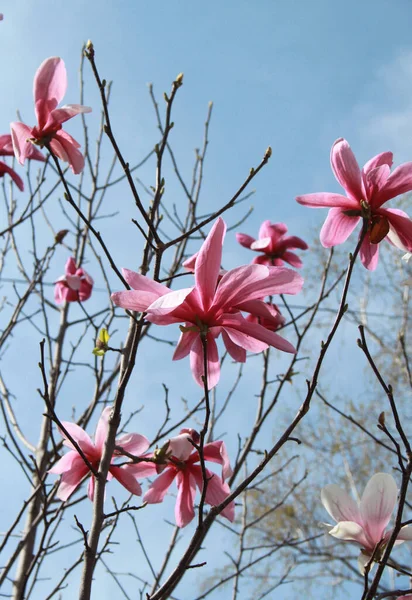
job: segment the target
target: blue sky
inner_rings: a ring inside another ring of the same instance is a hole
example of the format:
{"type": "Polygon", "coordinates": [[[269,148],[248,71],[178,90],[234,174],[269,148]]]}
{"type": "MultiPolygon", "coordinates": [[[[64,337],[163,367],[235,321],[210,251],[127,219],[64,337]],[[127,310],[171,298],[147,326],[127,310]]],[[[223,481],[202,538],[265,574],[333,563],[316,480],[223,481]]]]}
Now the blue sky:
{"type": "MultiPolygon", "coordinates": [[[[267,168],[252,182],[257,194],[245,206],[254,205],[255,211],[242,230],[255,236],[262,219],[287,222],[290,232],[312,241],[314,227],[322,223],[326,212],[298,206],[293,199],[297,194],[340,189],[329,168],[329,150],[336,137],[347,137],[361,164],[380,151],[393,150],[396,164],[412,159],[412,47],[410,27],[412,9],[409,0],[377,0],[373,2],[316,0],[276,0],[195,2],[187,0],[153,0],[89,1],[21,0],[1,3],[4,20],[0,25],[3,89],[0,101],[0,131],[5,133],[19,108],[26,123],[33,124],[32,83],[35,71],[44,59],[55,54],[66,60],[69,82],[65,103],[78,103],[78,68],[82,43],[92,39],[101,76],[114,81],[111,105],[112,124],[123,153],[131,163],[138,161],[157,141],[156,125],[146,83],[153,82],[159,101],[178,73],[184,72],[184,84],[175,103],[172,142],[184,173],[190,178],[194,148],[201,144],[208,101],[214,102],[203,197],[206,209],[217,208],[229,199],[246,177],[251,166],[257,166],[269,144],[274,152],[267,168]]],[[[130,246],[129,238],[135,230],[130,223],[130,199],[113,194],[109,200],[125,219],[101,226],[121,267],[138,268],[139,252],[130,246]]],[[[249,261],[251,256],[229,236],[225,250],[226,267],[249,261]]],[[[98,122],[100,107],[95,85],[86,65],[86,104],[93,106],[90,125],[98,122]]],[[[144,358],[144,367],[136,379],[148,394],[157,388],[156,379],[142,378],[155,353],[144,358]]],[[[177,186],[166,178],[167,193],[180,198],[177,186]]],[[[153,169],[143,170],[145,183],[153,183],[153,169]]],[[[80,126],[73,121],[66,128],[75,135],[80,126]]],[[[188,363],[180,362],[178,374],[188,373],[188,363]]],[[[104,589],[96,590],[96,597],[106,598],[104,589]]],[[[37,357],[28,369],[35,374],[37,357]]],[[[233,221],[242,214],[243,209],[236,212],[233,221]]]]}

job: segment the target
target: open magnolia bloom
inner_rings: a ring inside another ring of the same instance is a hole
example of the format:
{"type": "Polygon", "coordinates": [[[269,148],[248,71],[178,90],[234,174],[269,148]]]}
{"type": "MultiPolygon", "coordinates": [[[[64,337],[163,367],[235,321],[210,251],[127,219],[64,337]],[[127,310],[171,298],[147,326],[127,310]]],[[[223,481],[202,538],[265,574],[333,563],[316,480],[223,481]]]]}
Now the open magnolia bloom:
{"type": "MultiPolygon", "coordinates": [[[[343,490],[337,484],[329,484],[321,490],[321,500],[326,510],[337,523],[328,533],[341,540],[357,542],[361,547],[361,551],[358,561],[359,568],[362,574],[365,566],[374,554],[374,560],[379,560],[388,540],[392,534],[392,530],[385,531],[397,502],[397,496],[398,492],[395,480],[390,474],[382,473],[377,473],[370,479],[365,488],[359,505],[343,490]]],[[[404,526],[400,531],[397,537],[397,544],[407,540],[412,540],[412,527],[404,526]]]]}
{"type": "MultiPolygon", "coordinates": [[[[72,450],[65,455],[47,472],[61,475],[61,480],[56,495],[63,501],[68,499],[86,477],[90,475],[88,490],[88,498],[93,501],[95,484],[95,478],[87,465],[70,440],[66,438],[65,433],[60,431],[65,440],[63,444],[72,450]]],[[[97,471],[102,457],[108,430],[108,423],[112,407],[108,406],[104,409],[98,421],[93,442],[87,433],[79,426],[70,422],[62,422],[62,424],[73,439],[79,446],[93,468],[97,471]]],[[[122,466],[110,465],[107,479],[116,478],[131,494],[142,495],[141,487],[137,479],[153,474],[154,466],[150,463],[143,462],[136,464],[123,464],[122,466]]],[[[149,446],[149,440],[143,435],[133,433],[124,435],[116,440],[116,445],[131,454],[138,456],[143,455],[149,446]]],[[[119,454],[115,451],[115,456],[119,454]]]]}
{"type": "Polygon", "coordinates": [[[264,264],[270,266],[281,266],[286,262],[295,267],[300,268],[303,264],[301,260],[295,253],[290,251],[296,249],[307,250],[308,246],[305,241],[296,236],[287,236],[288,227],[283,223],[271,223],[268,219],[262,223],[259,232],[259,236],[257,240],[249,235],[241,233],[236,234],[237,241],[243,246],[261,254],[252,260],[254,264],[264,264]]]}
{"type": "Polygon", "coordinates": [[[220,217],[214,224],[196,257],[194,266],[195,287],[174,291],[142,275],[123,269],[124,278],[133,289],[112,294],[113,303],[123,308],[146,313],[146,320],[159,325],[168,325],[176,323],[185,323],[180,328],[182,332],[172,360],[179,360],[190,354],[191,369],[196,382],[203,387],[204,370],[204,343],[207,347],[207,381],[209,390],[216,385],[220,376],[220,363],[215,339],[221,334],[227,351],[235,361],[246,362],[246,351],[258,353],[265,350],[269,345],[286,352],[294,353],[295,349],[289,342],[260,324],[247,321],[240,311],[271,320],[278,318],[261,298],[266,296],[284,293],[295,294],[302,289],[303,278],[291,269],[251,264],[227,271],[222,277],[220,268],[226,225],[220,217]]]}
{"type": "MultiPolygon", "coordinates": [[[[202,492],[203,488],[203,478],[199,452],[194,447],[192,442],[199,443],[199,434],[193,429],[182,429],[179,435],[169,440],[165,447],[166,462],[157,469],[162,472],[154,481],[144,496],[143,501],[149,503],[158,503],[162,502],[171,484],[175,479],[178,489],[178,494],[175,507],[176,524],[180,527],[184,527],[195,517],[194,506],[196,487],[202,492]]],[[[225,500],[230,493],[230,488],[225,481],[232,473],[224,441],[215,441],[204,445],[203,452],[204,460],[220,464],[222,468],[221,478],[206,468],[207,486],[205,498],[205,502],[212,506],[216,506],[225,500]]],[[[230,521],[234,521],[234,503],[233,501],[220,513],[230,521]]]]}
{"type": "Polygon", "coordinates": [[[337,180],[345,190],[346,196],[334,193],[315,193],[299,196],[295,199],[301,204],[311,207],[330,207],[329,213],[320,233],[320,241],[324,247],[331,247],[345,242],[362,218],[367,221],[367,232],[360,249],[360,258],[365,267],[371,271],[377,268],[379,253],[379,244],[384,238],[397,247],[405,251],[412,251],[412,222],[406,213],[398,209],[381,208],[389,200],[412,190],[412,162],[402,164],[391,173],[393,155],[390,151],[382,153],[369,160],[361,170],[347,141],[341,137],[333,145],[331,151],[331,166],[337,180]]]}
{"type": "Polygon", "coordinates": [[[64,302],[82,302],[90,298],[94,284],[93,280],[87,272],[82,268],[77,268],[74,258],[70,257],[67,261],[65,267],[65,275],[61,276],[55,283],[54,294],[55,300],[57,304],[61,304],[64,302]]]}
{"type": "Polygon", "coordinates": [[[40,66],[35,75],[33,88],[35,109],[38,124],[32,128],[20,122],[11,122],[11,132],[15,156],[23,166],[26,158],[31,158],[32,143],[41,147],[49,145],[53,153],[64,162],[68,162],[74,174],[78,174],[84,169],[84,157],[78,149],[81,145],[62,129],[62,124],[78,114],[92,112],[90,107],[74,104],[65,105],[57,108],[65,94],[67,86],[67,76],[64,61],[58,57],[52,57],[45,60],[40,66]]]}

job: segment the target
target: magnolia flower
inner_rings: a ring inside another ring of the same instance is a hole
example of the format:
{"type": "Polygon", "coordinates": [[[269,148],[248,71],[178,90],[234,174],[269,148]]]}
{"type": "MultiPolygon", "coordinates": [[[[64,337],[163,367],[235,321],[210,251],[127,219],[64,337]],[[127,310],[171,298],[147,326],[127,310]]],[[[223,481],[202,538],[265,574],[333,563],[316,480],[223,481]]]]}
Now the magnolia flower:
{"type": "Polygon", "coordinates": [[[281,266],[286,262],[294,267],[301,268],[303,263],[300,258],[294,253],[289,251],[296,249],[307,250],[308,246],[305,241],[298,237],[294,236],[286,236],[288,229],[284,223],[276,223],[272,224],[268,219],[262,223],[259,232],[259,239],[257,240],[247,234],[237,233],[236,238],[240,245],[263,254],[253,259],[253,263],[258,264],[264,264],[270,266],[281,266]]]}
{"type": "MultiPolygon", "coordinates": [[[[202,472],[199,453],[194,447],[192,442],[199,443],[199,435],[194,429],[182,429],[179,435],[167,441],[167,451],[168,455],[166,465],[161,468],[162,472],[155,480],[143,497],[143,501],[149,503],[158,503],[162,502],[170,486],[175,478],[178,489],[178,494],[175,507],[175,514],[176,524],[180,527],[185,527],[194,517],[194,506],[196,487],[202,492],[203,488],[203,481],[202,472]]],[[[216,441],[204,445],[203,451],[204,459],[222,465],[222,474],[221,478],[206,468],[206,476],[208,481],[205,498],[205,502],[212,506],[216,506],[225,500],[230,493],[230,488],[225,481],[232,473],[224,441],[216,441]]],[[[232,502],[220,513],[230,521],[234,521],[234,502],[232,502]]]]}
{"type": "Polygon", "coordinates": [[[65,275],[61,276],[55,283],[54,295],[56,304],[61,304],[66,301],[69,302],[82,302],[90,298],[94,282],[88,273],[82,268],[76,268],[76,264],[74,258],[70,257],[67,261],[65,267],[65,275]]]}
{"type": "MultiPolygon", "coordinates": [[[[63,501],[67,500],[80,484],[86,476],[91,475],[88,486],[88,498],[93,501],[94,496],[95,478],[89,468],[72,443],[62,430],[61,435],[65,438],[63,444],[72,450],[65,455],[47,472],[55,474],[62,475],[58,489],[57,496],[63,501]]],[[[78,445],[94,469],[98,470],[103,451],[108,430],[108,423],[112,407],[105,407],[95,429],[94,443],[83,429],[74,423],[62,422],[63,426],[78,445]]],[[[136,478],[153,474],[153,465],[143,462],[136,464],[125,464],[121,466],[110,465],[108,476],[108,480],[115,478],[131,493],[135,495],[142,495],[142,489],[136,478]]],[[[143,454],[149,446],[147,438],[139,434],[133,433],[124,435],[116,441],[116,445],[131,454],[138,456],[143,454]]]]}
{"type": "Polygon", "coordinates": [[[361,170],[347,141],[340,137],[333,145],[331,152],[331,166],[336,178],[348,196],[332,193],[316,193],[299,196],[295,199],[301,204],[313,207],[331,207],[320,234],[320,241],[324,247],[331,247],[345,242],[362,217],[367,221],[367,232],[360,249],[361,261],[367,269],[374,270],[378,263],[379,243],[386,237],[392,244],[405,251],[412,251],[412,222],[406,213],[400,210],[382,208],[383,204],[394,197],[412,190],[412,162],[402,164],[390,174],[393,158],[392,152],[384,152],[370,159],[361,170]]]}
{"type": "Polygon", "coordinates": [[[260,265],[250,265],[238,267],[227,272],[220,279],[220,269],[223,241],[226,229],[224,221],[219,218],[213,226],[196,257],[194,268],[195,287],[174,291],[146,277],[125,269],[123,275],[132,290],[112,294],[113,303],[131,311],[145,312],[147,321],[160,325],[167,325],[175,323],[185,323],[172,360],[178,360],[190,354],[191,369],[196,382],[203,387],[204,367],[203,340],[207,342],[207,379],[209,390],[217,384],[220,374],[220,366],[216,339],[221,333],[227,351],[235,361],[246,362],[246,351],[261,352],[271,345],[283,351],[294,353],[295,349],[288,341],[259,324],[248,322],[239,311],[248,312],[258,317],[273,319],[273,314],[260,298],[268,295],[285,293],[294,294],[301,290],[303,279],[290,269],[260,265]]]}
{"type": "Polygon", "coordinates": [[[38,124],[31,128],[20,122],[11,122],[11,132],[15,156],[23,166],[26,158],[30,158],[32,143],[42,147],[49,145],[53,153],[64,162],[68,162],[74,174],[80,173],[84,167],[84,157],[78,149],[81,145],[62,129],[62,124],[78,114],[91,112],[92,108],[76,104],[70,104],[57,108],[65,94],[67,86],[67,76],[64,61],[58,57],[52,57],[45,60],[40,66],[35,75],[33,89],[36,115],[38,124]]]}
{"type": "MultiPolygon", "coordinates": [[[[0,160],[0,177],[2,177],[6,174],[10,175],[13,180],[21,192],[24,190],[24,184],[22,180],[18,174],[10,167],[5,163],[0,160]]],[[[0,156],[14,156],[14,153],[11,135],[9,134],[0,135],[0,156]]],[[[39,150],[32,145],[28,154],[27,158],[34,160],[45,161],[45,159],[39,150]]]]}
{"type": "MultiPolygon", "coordinates": [[[[321,501],[330,515],[337,523],[328,533],[341,540],[354,541],[362,547],[358,562],[361,573],[373,554],[375,559],[379,559],[392,533],[392,530],[385,531],[397,501],[397,488],[394,478],[389,474],[377,473],[370,479],[365,488],[359,505],[344,491],[335,484],[327,485],[321,492],[321,501]]],[[[400,531],[397,537],[397,543],[407,540],[412,540],[412,527],[404,526],[400,531]]]]}

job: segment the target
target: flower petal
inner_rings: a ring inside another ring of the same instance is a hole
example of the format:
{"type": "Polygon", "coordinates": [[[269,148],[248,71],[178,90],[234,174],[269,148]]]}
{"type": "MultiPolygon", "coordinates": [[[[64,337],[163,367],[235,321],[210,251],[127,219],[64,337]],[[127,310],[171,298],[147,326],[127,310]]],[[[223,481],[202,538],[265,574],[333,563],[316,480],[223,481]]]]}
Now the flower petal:
{"type": "Polygon", "coordinates": [[[370,242],[368,234],[366,236],[362,243],[359,254],[362,263],[367,269],[371,271],[375,270],[378,264],[379,256],[379,244],[374,244],[370,242]]]}
{"type": "Polygon", "coordinates": [[[81,462],[86,466],[83,460],[77,451],[70,451],[64,455],[56,462],[52,468],[48,470],[48,473],[56,474],[60,475],[66,472],[70,471],[79,467],[81,462]]]}
{"type": "Polygon", "coordinates": [[[328,207],[335,207],[348,210],[353,209],[360,209],[359,202],[339,194],[329,193],[315,193],[303,195],[296,197],[296,201],[300,204],[315,208],[319,207],[323,208],[328,207]]]}
{"type": "Polygon", "coordinates": [[[6,174],[10,175],[10,176],[21,192],[22,191],[24,190],[24,184],[22,180],[18,174],[10,167],[5,163],[1,161],[0,162],[0,177],[5,175],[6,174]]]}
{"type": "Polygon", "coordinates": [[[381,209],[379,214],[384,214],[389,222],[390,228],[387,238],[397,247],[405,251],[412,251],[412,221],[406,213],[398,209],[381,209]]]}
{"type": "Polygon", "coordinates": [[[125,434],[116,440],[116,445],[121,447],[126,451],[136,456],[139,456],[145,452],[148,448],[150,444],[149,440],[144,436],[140,434],[134,433],[125,434]]]}
{"type": "Polygon", "coordinates": [[[102,412],[97,424],[94,439],[96,449],[101,453],[103,453],[104,446],[107,436],[109,425],[109,420],[112,410],[112,406],[107,406],[102,412]]]}
{"type": "Polygon", "coordinates": [[[329,534],[338,539],[349,541],[354,541],[358,542],[361,546],[369,547],[365,533],[361,525],[355,522],[349,521],[340,521],[336,526],[329,531],[329,534]]]}
{"type": "Polygon", "coordinates": [[[30,128],[24,124],[20,122],[13,122],[10,124],[11,130],[11,134],[15,156],[20,164],[24,165],[26,158],[29,158],[31,151],[32,142],[26,141],[33,136],[30,128]]]}
{"type": "MultiPolygon", "coordinates": [[[[218,383],[220,376],[220,365],[217,346],[212,334],[207,334],[207,379],[208,389],[211,390],[218,383]]],[[[204,375],[204,358],[203,345],[199,334],[192,346],[190,354],[190,364],[193,376],[198,385],[203,388],[204,384],[202,378],[204,375]]]]}
{"type": "Polygon", "coordinates": [[[265,237],[267,238],[262,238],[255,241],[251,244],[250,249],[252,250],[265,252],[263,251],[269,251],[271,246],[271,238],[269,237],[265,237]]]}
{"type": "Polygon", "coordinates": [[[61,101],[65,94],[67,86],[67,76],[65,66],[63,60],[58,57],[52,57],[47,59],[41,64],[36,73],[34,79],[33,91],[36,108],[36,113],[37,119],[40,125],[44,124],[47,119],[45,112],[37,108],[38,104],[43,106],[48,106],[49,110],[46,113],[54,109],[61,101]]]}
{"type": "Polygon", "coordinates": [[[282,257],[284,261],[288,263],[292,266],[296,268],[301,268],[303,265],[302,260],[296,254],[292,252],[287,251],[283,253],[282,257]]]}
{"type": "MultiPolygon", "coordinates": [[[[76,424],[71,422],[62,421],[62,424],[70,435],[77,443],[83,452],[87,455],[94,457],[96,453],[96,449],[92,441],[87,433],[80,427],[76,424]]],[[[61,435],[65,438],[64,445],[68,447],[77,452],[76,448],[72,444],[66,437],[65,433],[61,429],[60,431],[61,435]]]]}
{"type": "Polygon", "coordinates": [[[368,482],[363,493],[360,504],[360,511],[366,533],[374,544],[378,543],[382,538],[386,527],[389,521],[396,504],[398,491],[396,483],[394,479],[390,474],[382,473],[377,473],[368,482]]]}
{"type": "Polygon", "coordinates": [[[195,266],[195,276],[196,288],[198,292],[201,305],[204,310],[208,310],[213,300],[219,275],[221,264],[223,242],[226,230],[226,223],[218,217],[202,246],[197,256],[195,266]]]}
{"type": "Polygon", "coordinates": [[[178,493],[175,508],[175,516],[177,527],[185,527],[194,517],[194,503],[196,491],[196,483],[194,478],[189,471],[179,471],[176,478],[178,489],[178,493]]]}
{"type": "Polygon", "coordinates": [[[242,363],[246,362],[246,350],[235,343],[231,339],[224,329],[222,329],[222,337],[225,347],[229,354],[236,362],[240,362],[242,363]]]}
{"type": "Polygon", "coordinates": [[[254,242],[255,242],[255,238],[254,238],[249,235],[241,233],[236,233],[236,239],[238,243],[245,247],[249,249],[254,242]]]}
{"type": "Polygon", "coordinates": [[[345,521],[352,521],[359,524],[361,523],[361,518],[359,508],[357,504],[351,496],[350,496],[336,484],[329,484],[322,489],[321,494],[321,500],[323,505],[329,514],[336,522],[345,521]]]}
{"type": "Polygon", "coordinates": [[[146,492],[143,498],[143,501],[149,503],[158,503],[162,502],[168,490],[176,475],[176,472],[174,468],[167,468],[162,474],[157,477],[146,492]]]}
{"type": "Polygon", "coordinates": [[[111,466],[110,469],[111,474],[131,493],[138,496],[142,495],[142,489],[135,476],[131,470],[129,469],[129,465],[124,465],[123,467],[119,467],[111,466]]]}
{"type": "Polygon", "coordinates": [[[388,178],[384,186],[380,192],[376,202],[376,206],[381,206],[388,200],[412,190],[412,161],[401,165],[394,170],[388,178]]]}
{"type": "Polygon", "coordinates": [[[72,469],[62,474],[61,480],[57,492],[57,497],[63,501],[66,501],[77,488],[80,484],[85,476],[89,473],[89,469],[79,455],[79,462],[75,469],[72,469]]]}
{"type": "Polygon", "coordinates": [[[341,208],[331,208],[321,230],[320,235],[320,240],[322,245],[327,248],[343,243],[349,236],[356,227],[361,217],[350,217],[344,214],[341,208]]]}
{"type": "Polygon", "coordinates": [[[195,341],[199,335],[199,331],[188,331],[183,333],[182,333],[177,344],[175,351],[173,355],[173,360],[179,360],[185,357],[189,354],[192,347],[195,341]]]}
{"type": "MultiPolygon", "coordinates": [[[[231,492],[228,484],[224,482],[214,473],[207,469],[206,470],[206,476],[208,480],[205,499],[206,503],[211,506],[216,506],[223,502],[231,492]]],[[[193,466],[191,472],[196,481],[197,485],[202,492],[203,489],[203,478],[200,466],[193,466]]],[[[234,510],[235,508],[233,500],[220,514],[225,517],[230,521],[233,522],[234,518],[234,510]]]]}
{"type": "Polygon", "coordinates": [[[362,197],[361,172],[356,159],[347,141],[342,138],[340,138],[334,142],[331,151],[331,166],[336,178],[351,198],[359,201],[362,197]]]}
{"type": "Polygon", "coordinates": [[[181,461],[187,461],[192,453],[194,452],[194,447],[191,441],[192,437],[189,432],[184,432],[168,440],[169,444],[168,449],[174,457],[181,461]]]}
{"type": "Polygon", "coordinates": [[[229,458],[225,444],[222,440],[211,442],[204,445],[204,459],[208,461],[214,462],[222,465],[222,479],[223,481],[227,479],[231,476],[233,472],[231,468],[229,458]]]}

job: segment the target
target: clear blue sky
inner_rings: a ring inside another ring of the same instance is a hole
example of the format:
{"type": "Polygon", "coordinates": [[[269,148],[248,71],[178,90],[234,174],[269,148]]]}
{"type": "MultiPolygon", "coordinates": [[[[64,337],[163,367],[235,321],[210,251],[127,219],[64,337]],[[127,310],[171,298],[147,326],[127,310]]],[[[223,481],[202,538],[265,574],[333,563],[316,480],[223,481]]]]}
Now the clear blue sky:
{"type": "MultiPolygon", "coordinates": [[[[377,0],[371,1],[295,0],[211,0],[207,2],[145,0],[89,1],[21,0],[0,5],[5,20],[0,23],[3,92],[0,98],[0,133],[6,133],[19,108],[26,123],[33,124],[32,83],[35,71],[44,59],[55,54],[66,60],[69,82],[65,103],[78,103],[78,68],[82,43],[92,39],[101,76],[114,81],[111,106],[112,124],[123,153],[132,164],[152,148],[158,137],[146,83],[153,82],[159,98],[179,72],[184,72],[184,83],[175,105],[172,140],[183,169],[190,173],[194,148],[201,143],[208,102],[214,101],[204,198],[210,209],[228,200],[252,167],[259,163],[268,145],[274,150],[270,163],[253,183],[255,213],[242,229],[255,236],[261,220],[285,221],[290,232],[311,241],[313,226],[322,223],[326,212],[309,210],[294,203],[296,194],[340,190],[329,168],[329,150],[336,137],[347,137],[361,164],[380,151],[393,150],[396,164],[412,159],[412,76],[411,5],[409,0],[377,0]]],[[[232,238],[227,247],[227,268],[251,260],[247,251],[238,248],[232,238]]],[[[138,267],[123,240],[113,238],[116,256],[121,266],[138,267]]],[[[92,76],[86,77],[86,100],[95,112],[89,119],[97,119],[100,107],[92,76]]],[[[104,589],[96,586],[96,598],[109,598],[104,589]]],[[[188,362],[180,363],[178,373],[188,372],[188,362]]],[[[66,127],[71,134],[77,132],[75,121],[66,127]]],[[[126,225],[118,225],[117,233],[130,226],[130,215],[126,225]]],[[[117,210],[120,200],[112,198],[117,210]]]]}

